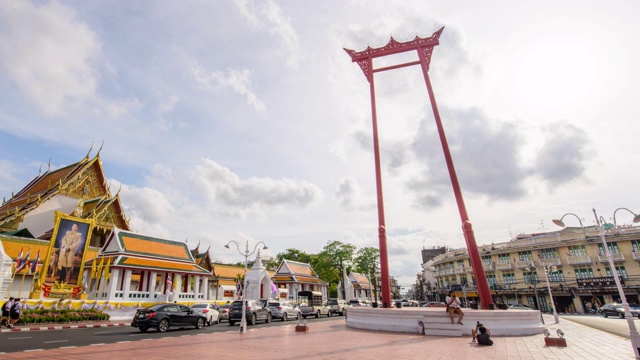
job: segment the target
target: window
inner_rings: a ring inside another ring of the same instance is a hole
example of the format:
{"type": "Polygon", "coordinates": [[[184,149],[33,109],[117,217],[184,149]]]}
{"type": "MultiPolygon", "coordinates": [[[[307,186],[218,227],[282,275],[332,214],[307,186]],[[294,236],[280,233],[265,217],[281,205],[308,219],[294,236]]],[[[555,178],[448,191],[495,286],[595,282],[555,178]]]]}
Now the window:
{"type": "Polygon", "coordinates": [[[490,288],[494,288],[494,285],[497,283],[495,274],[491,274],[486,276],[487,278],[488,283],[490,288]]]}
{"type": "Polygon", "coordinates": [[[504,284],[515,284],[516,282],[515,274],[513,273],[503,273],[503,278],[504,284]]]}
{"type": "Polygon", "coordinates": [[[549,281],[552,282],[562,282],[566,281],[562,270],[558,270],[554,272],[549,272],[548,277],[549,281]]]}
{"type": "Polygon", "coordinates": [[[521,251],[523,252],[518,252],[518,257],[519,261],[525,261],[530,262],[534,260],[530,251],[521,251]]]}
{"type": "Polygon", "coordinates": [[[466,276],[460,276],[460,284],[463,285],[463,286],[468,284],[468,281],[466,276]]]}
{"type": "Polygon", "coordinates": [[[511,258],[509,254],[502,254],[498,255],[498,262],[501,264],[508,264],[511,262],[511,258]]]}
{"type": "Polygon", "coordinates": [[[456,265],[458,269],[463,270],[465,269],[464,260],[465,259],[460,259],[462,260],[457,260],[457,265],[456,265]]]}
{"type": "Polygon", "coordinates": [[[585,279],[594,278],[594,274],[592,269],[590,268],[576,268],[575,271],[576,279],[585,279]]]}
{"type": "Polygon", "coordinates": [[[492,265],[493,263],[491,256],[484,256],[483,255],[482,260],[483,265],[492,265]]]}
{"type": "Polygon", "coordinates": [[[568,256],[573,257],[584,257],[588,256],[585,245],[578,245],[576,246],[572,246],[568,248],[568,256]]]}
{"type": "MultiPolygon", "coordinates": [[[[628,275],[624,266],[616,266],[616,269],[620,277],[626,280],[628,280],[628,275]]],[[[613,274],[610,267],[606,266],[605,268],[608,277],[613,277],[613,274]]]]}
{"type": "MultiPolygon", "coordinates": [[[[607,243],[607,247],[612,254],[619,254],[620,252],[619,248],[618,247],[617,242],[607,243]]],[[[604,249],[604,245],[602,244],[598,244],[598,249],[599,255],[605,255],[606,253],[604,249]]]]}
{"type": "Polygon", "coordinates": [[[528,272],[524,271],[523,274],[525,283],[531,284],[535,283],[539,283],[539,281],[538,276],[536,272],[528,272]]]}
{"type": "Polygon", "coordinates": [[[559,258],[559,254],[557,248],[553,248],[549,249],[541,249],[539,254],[541,259],[554,259],[559,258]]]}
{"type": "Polygon", "coordinates": [[[633,252],[640,252],[640,241],[636,240],[632,240],[634,241],[631,241],[632,249],[633,252]]]}

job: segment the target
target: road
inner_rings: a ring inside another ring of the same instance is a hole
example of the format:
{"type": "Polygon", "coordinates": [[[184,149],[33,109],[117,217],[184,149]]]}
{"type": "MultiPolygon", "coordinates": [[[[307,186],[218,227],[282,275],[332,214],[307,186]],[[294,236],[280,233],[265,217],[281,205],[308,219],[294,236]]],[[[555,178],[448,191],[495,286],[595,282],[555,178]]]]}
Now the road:
{"type": "MultiPolygon", "coordinates": [[[[560,324],[564,321],[571,321],[597,329],[613,334],[629,339],[630,337],[630,332],[627,320],[614,317],[605,318],[599,315],[562,315],[560,318],[560,324]]],[[[634,323],[637,329],[640,329],[640,319],[634,317],[634,323]]],[[[548,321],[548,317],[545,317],[545,321],[548,321]]],[[[549,324],[553,322],[552,321],[547,323],[549,324]]]]}
{"type": "MultiPolygon", "coordinates": [[[[141,341],[166,337],[189,336],[225,332],[239,332],[239,324],[231,326],[227,323],[223,323],[206,327],[200,330],[191,327],[182,329],[170,328],[167,332],[163,333],[151,330],[146,333],[141,333],[138,329],[127,326],[56,330],[8,332],[0,333],[0,353],[18,352],[28,350],[42,350],[59,348],[85,346],[141,341]]],[[[270,327],[295,324],[295,321],[286,321],[275,320],[268,324],[260,323],[248,327],[248,329],[266,327],[270,327]]],[[[345,317],[333,316],[335,317],[307,318],[308,323],[328,321],[344,321],[345,317]]]]}

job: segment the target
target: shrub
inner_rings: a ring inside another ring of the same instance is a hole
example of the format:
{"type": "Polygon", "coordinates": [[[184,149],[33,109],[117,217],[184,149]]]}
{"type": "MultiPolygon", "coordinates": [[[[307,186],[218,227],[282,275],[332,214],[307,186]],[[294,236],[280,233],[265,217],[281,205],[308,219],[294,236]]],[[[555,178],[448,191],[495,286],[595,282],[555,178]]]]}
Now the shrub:
{"type": "Polygon", "coordinates": [[[35,310],[24,310],[18,324],[31,324],[54,323],[61,323],[76,322],[92,320],[108,320],[111,316],[98,310],[83,310],[79,311],[62,309],[54,310],[37,309],[35,310]]]}

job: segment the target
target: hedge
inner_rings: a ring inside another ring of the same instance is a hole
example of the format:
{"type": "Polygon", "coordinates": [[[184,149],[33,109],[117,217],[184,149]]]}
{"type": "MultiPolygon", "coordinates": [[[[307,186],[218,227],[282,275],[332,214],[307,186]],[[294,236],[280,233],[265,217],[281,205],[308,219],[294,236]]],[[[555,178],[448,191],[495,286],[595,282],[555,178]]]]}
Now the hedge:
{"type": "Polygon", "coordinates": [[[66,323],[88,321],[109,320],[110,315],[97,310],[81,310],[81,311],[65,309],[52,310],[40,309],[35,310],[24,310],[19,320],[18,324],[31,324],[54,323],[66,323]]]}

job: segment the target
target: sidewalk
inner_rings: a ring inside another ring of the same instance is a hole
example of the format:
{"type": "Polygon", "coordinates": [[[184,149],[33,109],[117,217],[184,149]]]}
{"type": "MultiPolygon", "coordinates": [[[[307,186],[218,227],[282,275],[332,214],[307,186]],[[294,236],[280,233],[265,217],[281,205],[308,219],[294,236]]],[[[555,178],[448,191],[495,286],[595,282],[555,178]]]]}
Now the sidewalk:
{"type": "Polygon", "coordinates": [[[101,321],[99,322],[83,322],[64,324],[17,324],[11,329],[4,327],[0,328],[0,333],[12,332],[29,331],[56,330],[87,328],[113,327],[120,326],[129,326],[131,322],[117,321],[119,322],[105,321],[101,321]]]}
{"type": "MultiPolygon", "coordinates": [[[[494,337],[494,346],[484,347],[471,342],[470,336],[457,338],[428,336],[412,334],[367,331],[350,329],[340,320],[317,322],[309,321],[309,333],[295,332],[295,322],[281,326],[267,328],[258,326],[250,327],[245,335],[239,334],[236,326],[223,333],[206,334],[189,331],[170,338],[150,339],[112,344],[96,344],[85,347],[75,347],[46,350],[46,358],[85,359],[89,356],[92,360],[130,358],[174,359],[178,358],[233,359],[241,358],[278,359],[346,359],[353,360],[369,358],[384,359],[592,359],[634,359],[629,340],[560,318],[560,324],[547,326],[552,334],[559,328],[564,331],[568,346],[563,348],[544,346],[544,334],[522,337],[494,337]]],[[[13,359],[43,359],[43,351],[29,351],[20,353],[4,354],[13,359]]]]}

